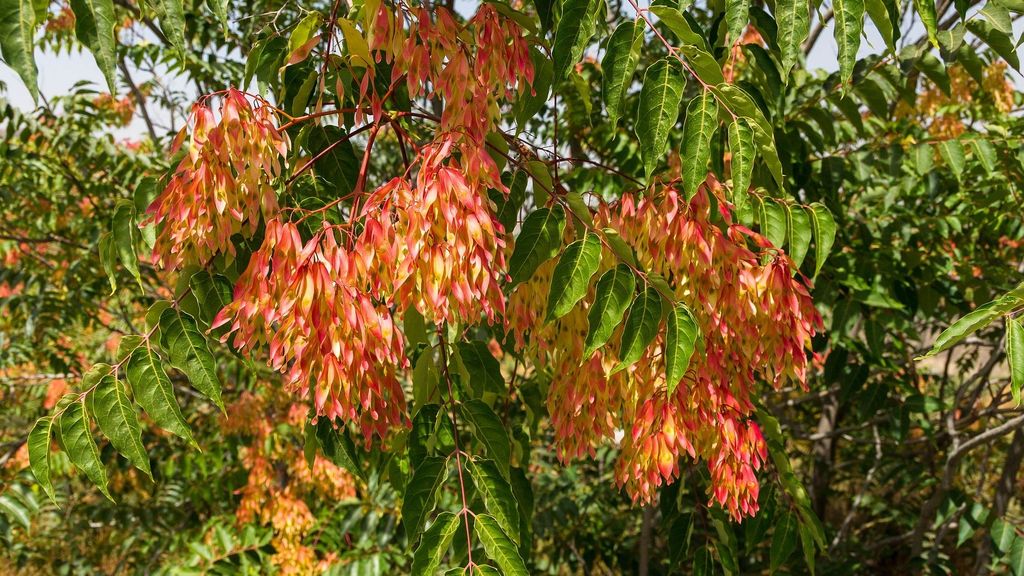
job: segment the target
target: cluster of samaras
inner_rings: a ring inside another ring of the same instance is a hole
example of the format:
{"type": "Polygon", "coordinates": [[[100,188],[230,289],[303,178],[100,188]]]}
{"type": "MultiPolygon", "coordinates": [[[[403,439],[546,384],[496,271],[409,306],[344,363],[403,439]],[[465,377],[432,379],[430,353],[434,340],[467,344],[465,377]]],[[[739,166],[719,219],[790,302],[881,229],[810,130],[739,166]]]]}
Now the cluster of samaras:
{"type": "MultiPolygon", "coordinates": [[[[442,8],[414,16],[367,3],[368,44],[375,56],[361,84],[358,120],[401,131],[384,107],[397,82],[406,82],[411,96],[428,95],[444,103],[433,141],[414,147],[406,172],[374,190],[354,190],[345,224],[327,224],[304,240],[298,224],[308,213],[280,210],[276,194],[290,146],[270,105],[231,89],[224,93],[218,121],[206,98],[192,110],[189,152],[150,210],[151,220],[160,224],[153,261],[172,268],[205,263],[218,254],[233,254],[232,235],[252,238],[262,229],[262,243],[235,285],[234,300],[221,311],[213,325],[230,327],[225,338],[247,354],[266,349],[272,367],[284,374],[289,389],[313,399],[317,414],[359,424],[368,442],[408,423],[407,400],[400,382],[409,367],[399,318],[412,307],[433,325],[489,323],[512,329],[520,349],[553,375],[548,401],[561,453],[567,458],[580,456],[624,430],[618,477],[635,498],[649,499],[658,485],[679,475],[678,456],[684,452],[707,461],[713,477],[713,498],[737,516],[755,511],[758,485],[754,473],[765,457],[764,441],[750,417],[754,379],[803,381],[808,341],[819,320],[802,281],[794,279],[786,256],[752,251],[748,244],[767,245],[760,236],[734,225],[724,232],[710,222],[707,190],[687,204],[671,187],[639,200],[630,196],[597,209],[595,229],[613,228],[637,251],[641,268],[661,276],[694,312],[704,336],[702,347],[675,393],[666,395],[659,340],[631,368],[610,375],[615,359],[610,345],[584,357],[586,317],[594,292],[564,318],[545,325],[542,314],[554,262],[543,265],[531,279],[506,296],[506,259],[512,244],[511,231],[502,229],[487,194],[488,188],[507,192],[484,140],[498,125],[501,103],[528,89],[534,76],[527,45],[520,28],[486,4],[463,26],[442,8]],[[370,80],[383,60],[392,64],[391,87],[384,91],[370,80]]],[[[613,267],[616,257],[607,249],[602,266],[613,267]]]]}

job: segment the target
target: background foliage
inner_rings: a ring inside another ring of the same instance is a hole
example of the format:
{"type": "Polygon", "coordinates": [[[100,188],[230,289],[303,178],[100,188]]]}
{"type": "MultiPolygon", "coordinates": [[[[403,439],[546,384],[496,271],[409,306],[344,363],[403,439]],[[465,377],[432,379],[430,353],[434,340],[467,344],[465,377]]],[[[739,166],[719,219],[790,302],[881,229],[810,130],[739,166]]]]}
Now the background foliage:
{"type": "MultiPolygon", "coordinates": [[[[543,395],[552,377],[507,352],[499,365],[460,361],[471,381],[515,382],[517,394],[499,404],[510,471],[511,508],[493,505],[485,485],[472,492],[473,508],[517,518],[518,531],[500,527],[531,574],[797,573],[1024,573],[1024,520],[1019,499],[1024,441],[1022,329],[1020,186],[1023,174],[1016,22],[1024,6],[1014,0],[897,2],[893,0],[655,2],[653,6],[598,0],[490,4],[528,31],[535,76],[531,90],[501,109],[500,129],[515,140],[502,176],[519,199],[510,223],[519,223],[554,188],[609,200],[671,178],[691,197],[709,169],[724,184],[741,220],[784,249],[813,283],[811,295],[824,320],[805,387],[759,387],[755,397],[772,462],[761,471],[760,514],[737,523],[707,500],[708,472],[684,458],[680,480],[659,489],[654,503],[637,505],[615,484],[616,445],[600,446],[593,458],[561,462],[543,395]],[[806,55],[824,46],[838,54],[831,73],[809,66],[806,55]],[[746,121],[707,133],[731,107],[746,121]]],[[[409,520],[431,511],[409,498],[417,477],[452,440],[444,411],[429,402],[416,413],[412,435],[366,449],[357,433],[308,418],[309,405],[282,390],[280,375],[204,334],[241,269],[174,274],[139,260],[152,242],[137,224],[183,153],[167,154],[195,96],[239,85],[295,117],[319,110],[315,93],[342,107],[356,99],[365,3],[71,1],[0,0],[0,55],[35,90],[34,50],[91,50],[108,85],[84,85],[23,112],[0,101],[0,544],[0,573],[181,573],[392,574],[412,571],[419,532],[409,520]],[[118,389],[95,364],[120,364],[147,332],[187,331],[189,321],[209,351],[185,357],[167,376],[185,426],[167,433],[169,415],[143,411],[131,434],[115,438],[98,419],[77,438],[108,437],[95,451],[35,443],[48,456],[53,502],[28,468],[37,420],[67,408],[66,393],[118,389]],[[195,384],[209,364],[217,390],[195,384]],[[124,127],[135,119],[143,128],[126,140],[124,127]],[[414,433],[430,429],[427,446],[414,433]]],[[[307,132],[291,131],[297,165],[332,148],[328,164],[290,188],[289,205],[313,209],[358,186],[346,119],[307,132]]],[[[443,539],[459,494],[443,489],[422,542],[441,542],[442,566],[464,566],[466,539],[443,539]]],[[[392,133],[382,133],[366,176],[373,187],[403,168],[405,144],[392,133]]],[[[494,459],[493,439],[475,427],[462,438],[494,459]]],[[[404,95],[406,109],[438,114],[436,99],[404,95]]],[[[416,372],[434,383],[421,348],[407,350],[416,372]]],[[[482,344],[504,336],[479,326],[469,340],[482,344]]],[[[518,573],[483,542],[488,556],[506,574],[518,573]]],[[[413,124],[407,138],[428,140],[430,130],[413,124]]],[[[451,6],[465,19],[476,6],[451,6]]]]}

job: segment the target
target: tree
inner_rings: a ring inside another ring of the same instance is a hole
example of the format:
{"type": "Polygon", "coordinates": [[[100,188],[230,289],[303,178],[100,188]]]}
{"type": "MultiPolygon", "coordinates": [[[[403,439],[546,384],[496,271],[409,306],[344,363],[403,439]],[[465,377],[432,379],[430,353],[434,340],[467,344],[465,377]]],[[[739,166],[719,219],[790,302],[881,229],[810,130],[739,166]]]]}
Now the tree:
{"type": "Polygon", "coordinates": [[[73,2],[66,6],[8,0],[0,10],[0,54],[37,96],[34,47],[86,46],[103,72],[110,95],[79,91],[26,115],[4,108],[5,167],[0,174],[6,264],[0,272],[1,366],[10,385],[7,487],[0,498],[12,565],[30,570],[75,563],[81,570],[432,573],[686,572],[868,571],[1024,569],[1024,537],[1017,535],[1014,495],[1021,459],[1019,283],[1019,96],[1006,71],[1019,68],[1012,25],[1021,7],[1008,0],[970,3],[800,2],[614,3],[584,0],[463,6],[383,1],[288,4],[73,2]],[[830,75],[807,65],[829,24],[838,58],[830,75]],[[143,141],[119,147],[108,131],[138,115],[146,127],[143,141]],[[80,520],[103,517],[99,547],[83,551],[80,520]],[[919,359],[940,329],[967,311],[934,344],[944,364],[919,359]],[[166,67],[199,95],[188,107],[183,87],[160,82],[166,67]],[[27,529],[41,523],[64,537],[46,544],[27,529]],[[111,502],[106,503],[68,474],[73,468],[111,502]],[[882,41],[874,55],[860,51],[863,36],[882,41]],[[134,527],[137,518],[159,518],[156,529],[134,527]],[[983,328],[1005,316],[1006,331],[983,328]]]}

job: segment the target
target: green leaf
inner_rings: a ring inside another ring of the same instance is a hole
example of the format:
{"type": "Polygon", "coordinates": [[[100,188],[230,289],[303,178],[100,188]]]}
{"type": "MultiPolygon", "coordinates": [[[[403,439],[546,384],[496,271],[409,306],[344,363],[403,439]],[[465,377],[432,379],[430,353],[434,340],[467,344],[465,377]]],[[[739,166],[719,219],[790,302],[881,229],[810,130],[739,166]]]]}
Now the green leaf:
{"type": "Polygon", "coordinates": [[[685,55],[690,67],[702,81],[710,86],[716,86],[725,82],[724,76],[720,65],[714,57],[705,50],[697,46],[687,45],[683,45],[677,49],[685,55]]]}
{"type": "Polygon", "coordinates": [[[207,0],[207,2],[218,21],[221,25],[225,39],[230,34],[228,15],[228,0],[207,0]]]}
{"type": "Polygon", "coordinates": [[[601,238],[596,234],[588,231],[583,238],[572,243],[566,248],[554,269],[548,297],[546,320],[550,322],[567,314],[586,295],[591,279],[600,266],[602,249],[601,238]]]}
{"type": "Polygon", "coordinates": [[[1021,401],[1021,389],[1024,384],[1024,326],[1020,317],[1008,317],[1006,319],[1006,352],[1011,371],[1011,388],[1014,404],[1019,406],[1021,401]]]}
{"type": "Polygon", "coordinates": [[[990,531],[990,535],[993,543],[998,554],[1002,556],[1007,554],[1010,550],[1013,542],[1016,538],[1016,529],[1012,523],[1007,521],[1002,518],[997,518],[993,523],[990,531]]]}
{"type": "MultiPolygon", "coordinates": [[[[29,514],[29,510],[20,502],[11,495],[7,493],[0,493],[0,520],[5,516],[18,523],[27,531],[31,529],[31,520],[29,514]]],[[[6,524],[4,527],[6,532],[6,524]]],[[[14,494],[12,489],[11,494],[14,494]]]]}
{"type": "Polygon", "coordinates": [[[1010,65],[1017,71],[1020,67],[1020,61],[1016,49],[1017,46],[1011,38],[1006,34],[993,27],[987,20],[972,19],[967,22],[968,29],[984,42],[1010,65]]]}
{"type": "Polygon", "coordinates": [[[649,178],[668,151],[668,137],[677,120],[685,82],[680,65],[675,59],[663,58],[648,67],[645,73],[640,95],[638,113],[635,131],[638,138],[645,171],[645,177],[649,178]]]}
{"type": "Polygon", "coordinates": [[[419,545],[415,551],[411,571],[412,576],[434,576],[460,525],[460,518],[450,512],[442,512],[436,517],[431,525],[423,534],[419,545]]]}
{"type": "Polygon", "coordinates": [[[623,102],[636,69],[643,40],[644,25],[641,20],[623,22],[618,26],[609,39],[602,63],[602,81],[603,95],[606,107],[608,124],[614,127],[619,119],[623,102]]]}
{"type": "Polygon", "coordinates": [[[333,194],[337,197],[348,195],[353,191],[358,179],[362,153],[357,153],[348,135],[341,127],[329,126],[314,126],[309,133],[308,146],[310,153],[315,156],[323,154],[316,163],[314,169],[318,175],[322,176],[334,189],[333,194]]]}
{"type": "Polygon", "coordinates": [[[838,46],[838,56],[841,81],[844,87],[850,82],[860,45],[865,11],[864,0],[833,0],[834,20],[834,36],[838,46]]]}
{"type": "Polygon", "coordinates": [[[710,87],[723,105],[737,115],[747,119],[753,131],[754,139],[762,158],[780,189],[784,187],[784,181],[781,162],[775,145],[773,129],[761,109],[749,94],[737,86],[728,84],[710,87]]]}
{"type": "MultiPolygon", "coordinates": [[[[517,134],[525,129],[527,122],[535,117],[544,106],[548,99],[554,75],[553,65],[550,59],[536,48],[531,47],[530,52],[534,67],[534,80],[530,91],[519,98],[515,105],[515,115],[517,126],[517,134]]],[[[506,231],[512,231],[508,227],[506,231]]]]}
{"type": "Polygon", "coordinates": [[[926,52],[919,57],[915,62],[915,67],[919,69],[925,76],[939,87],[946,95],[950,95],[951,89],[951,81],[945,65],[933,54],[926,52]]]}
{"type": "Polygon", "coordinates": [[[807,0],[778,0],[775,5],[776,17],[778,25],[778,42],[781,53],[781,74],[784,79],[788,79],[793,66],[802,53],[802,45],[808,36],[810,27],[809,16],[809,6],[807,0]]]}
{"type": "Polygon", "coordinates": [[[748,23],[749,17],[750,0],[726,0],[726,21],[728,26],[729,42],[734,44],[741,38],[742,34],[748,23]]]}
{"type": "Polygon", "coordinates": [[[760,222],[761,232],[769,241],[775,247],[781,249],[785,244],[787,236],[787,224],[786,209],[779,203],[770,198],[765,198],[763,201],[763,210],[760,214],[761,218],[760,222]]]}
{"type": "Polygon", "coordinates": [[[57,503],[51,479],[50,454],[50,444],[52,435],[54,431],[54,424],[51,417],[45,416],[37,420],[29,434],[27,444],[31,471],[44,492],[56,506],[57,503]]]}
{"type": "Polygon", "coordinates": [[[38,73],[34,57],[34,40],[36,29],[36,16],[31,0],[0,0],[0,53],[5,63],[18,73],[30,92],[34,102],[38,102],[38,73]]]}
{"type": "Polygon", "coordinates": [[[635,280],[632,270],[626,264],[619,264],[614,268],[604,273],[597,283],[595,300],[588,312],[588,331],[585,342],[584,359],[589,359],[594,352],[608,342],[614,331],[621,321],[635,290],[635,280]]]}
{"type": "Polygon", "coordinates": [[[695,552],[692,568],[692,576],[713,576],[716,572],[716,564],[712,555],[708,547],[702,547],[695,552]]]}
{"type": "Polygon", "coordinates": [[[830,211],[823,204],[817,203],[813,203],[808,207],[815,241],[815,269],[814,276],[817,277],[834,243],[836,231],[836,223],[830,211]]]}
{"type": "Polygon", "coordinates": [[[496,190],[489,191],[490,197],[497,207],[495,216],[502,225],[504,232],[509,233],[513,231],[518,220],[518,216],[526,199],[526,187],[530,177],[524,170],[516,170],[508,184],[508,191],[507,196],[496,190]]]}
{"type": "Polygon", "coordinates": [[[470,463],[469,470],[475,486],[483,496],[485,507],[488,513],[494,517],[504,532],[508,534],[515,543],[519,546],[519,520],[518,505],[509,482],[492,460],[476,460],[470,463]]]}
{"type": "Polygon", "coordinates": [[[153,480],[148,457],[141,436],[141,430],[134,405],[128,397],[122,383],[111,374],[106,374],[88,397],[89,406],[99,428],[109,439],[114,448],[132,464],[153,480]]]}
{"type": "Polygon", "coordinates": [[[660,5],[653,5],[648,9],[679,38],[683,44],[697,47],[703,50],[707,50],[707,44],[702,35],[696,32],[693,25],[688,21],[684,13],[678,8],[674,6],[660,5]]]}
{"type": "Polygon", "coordinates": [[[1015,536],[1008,555],[1007,556],[1007,561],[1014,576],[1024,576],[1024,539],[1019,536],[1015,536]]]}
{"type": "Polygon", "coordinates": [[[581,58],[585,49],[595,32],[597,19],[603,0],[564,0],[552,48],[552,56],[554,67],[554,79],[559,80],[566,78],[570,70],[581,58]]]}
{"type": "Polygon", "coordinates": [[[562,243],[562,238],[565,225],[565,214],[561,206],[556,205],[551,208],[542,208],[530,214],[524,222],[515,243],[515,247],[508,264],[512,287],[531,278],[539,266],[556,255],[562,243]]]}
{"type": "Polygon", "coordinates": [[[221,397],[221,384],[216,372],[216,363],[207,341],[192,316],[173,307],[169,307],[161,313],[159,322],[161,339],[168,354],[171,365],[186,375],[194,388],[209,398],[225,413],[225,409],[221,397]]]}
{"type": "Polygon", "coordinates": [[[233,300],[233,289],[231,284],[224,276],[212,274],[208,271],[202,270],[191,276],[189,280],[189,286],[198,303],[199,315],[197,321],[202,322],[203,326],[208,328],[217,314],[233,300]]]}
{"type": "Polygon", "coordinates": [[[500,370],[500,365],[491,353],[485,342],[475,340],[468,342],[461,342],[457,344],[457,348],[460,360],[471,378],[471,386],[478,391],[490,391],[500,395],[504,394],[506,390],[506,385],[500,370]]]}
{"type": "Polygon", "coordinates": [[[417,358],[412,377],[413,389],[413,410],[414,414],[422,407],[434,399],[440,396],[438,386],[438,376],[434,362],[433,355],[431,349],[425,349],[417,358]]]}
{"type": "Polygon", "coordinates": [[[613,228],[605,227],[602,231],[605,241],[610,249],[619,261],[635,267],[636,263],[635,255],[632,249],[622,238],[618,231],[613,228]]]}
{"type": "MultiPolygon", "coordinates": [[[[288,63],[293,65],[303,60],[307,57],[310,50],[309,44],[316,34],[320,26],[321,16],[319,12],[311,11],[295,25],[289,36],[288,45],[288,63]]],[[[177,1],[175,0],[163,0],[166,1],[177,1]]]]}
{"type": "Polygon", "coordinates": [[[936,144],[942,158],[957,179],[959,181],[962,177],[966,162],[965,151],[962,144],[956,139],[947,139],[936,144]]]}
{"type": "Polygon", "coordinates": [[[107,498],[113,501],[108,490],[108,483],[106,471],[101,461],[98,449],[89,427],[86,407],[83,399],[77,399],[66,406],[58,421],[58,438],[61,445],[74,465],[83,472],[100,490],[107,498]]]}
{"type": "Polygon", "coordinates": [[[684,126],[683,148],[682,155],[684,164],[683,169],[683,182],[684,192],[688,201],[695,195],[699,187],[707,178],[708,171],[707,166],[710,160],[711,148],[711,140],[718,127],[718,105],[714,95],[706,90],[693,99],[688,106],[684,126]]]}
{"type": "Polygon", "coordinates": [[[343,427],[340,432],[328,418],[319,418],[316,425],[316,435],[317,441],[325,457],[336,465],[348,471],[365,482],[366,480],[354,442],[343,427]]]}
{"type": "Polygon", "coordinates": [[[432,456],[424,459],[414,470],[407,484],[401,510],[401,514],[408,538],[410,543],[415,542],[423,527],[425,520],[435,506],[437,491],[446,475],[446,460],[440,457],[432,456]]]}
{"type": "Polygon", "coordinates": [[[936,9],[934,0],[914,0],[914,5],[922,23],[925,28],[930,42],[936,49],[940,48],[937,36],[937,22],[936,9]]]}
{"type": "Polygon", "coordinates": [[[115,66],[117,61],[115,27],[117,23],[113,0],[70,0],[70,5],[75,15],[75,29],[78,40],[90,50],[98,66],[106,79],[109,91],[113,94],[117,93],[115,66]]]}
{"type": "Polygon", "coordinates": [[[956,321],[940,334],[930,351],[919,359],[931,357],[948,349],[978,330],[988,325],[993,321],[1021,304],[1020,299],[1007,295],[979,307],[956,321]]]}
{"type": "Polygon", "coordinates": [[[477,514],[474,531],[489,558],[495,561],[505,576],[528,576],[528,571],[514,544],[503,530],[498,522],[493,516],[486,514],[477,514]]]}
{"type": "Polygon", "coordinates": [[[815,544],[815,535],[812,526],[801,522],[798,527],[800,540],[805,562],[812,576],[815,574],[815,564],[817,553],[817,548],[815,544]]]}
{"type": "Polygon", "coordinates": [[[971,140],[975,153],[976,158],[983,167],[986,173],[990,174],[994,172],[997,166],[998,158],[996,149],[986,138],[976,138],[971,140]]]}
{"type": "Polygon", "coordinates": [[[668,396],[672,395],[688,368],[700,330],[691,310],[684,303],[679,302],[671,310],[667,319],[665,360],[666,366],[666,384],[668,396]]]}
{"type": "Polygon", "coordinates": [[[788,236],[787,241],[788,247],[787,251],[795,267],[799,269],[805,258],[808,251],[812,237],[812,231],[811,218],[802,206],[787,206],[788,224],[787,228],[788,236]]]}
{"type": "Polygon", "coordinates": [[[643,293],[636,297],[632,303],[624,323],[619,352],[619,362],[613,370],[613,374],[628,367],[638,360],[656,335],[660,324],[662,307],[662,298],[654,287],[648,286],[643,293]]]}
{"type": "Polygon", "coordinates": [[[160,0],[160,27],[171,44],[178,53],[183,60],[186,54],[185,23],[184,5],[183,0],[160,0]]]}
{"type": "Polygon", "coordinates": [[[798,530],[797,520],[793,514],[787,511],[783,513],[781,518],[776,525],[773,533],[770,551],[770,569],[772,573],[778,570],[786,561],[794,550],[797,542],[798,530]]]}
{"type": "Polygon", "coordinates": [[[746,121],[741,118],[737,118],[729,125],[729,145],[732,156],[731,160],[733,201],[738,206],[746,202],[746,198],[750,185],[755,155],[753,133],[746,121]]]}
{"type": "MultiPolygon", "coordinates": [[[[895,54],[896,50],[896,40],[898,40],[899,27],[894,27],[894,20],[887,3],[883,0],[865,0],[865,8],[869,16],[876,27],[890,53],[895,54]]],[[[892,10],[895,11],[895,5],[892,10]]]]}
{"type": "Polygon", "coordinates": [[[111,289],[110,294],[113,295],[117,290],[116,270],[114,263],[117,258],[117,254],[116,247],[113,240],[112,232],[106,231],[100,234],[98,242],[99,255],[101,266],[108,279],[111,289]]]}
{"type": "Polygon", "coordinates": [[[475,438],[485,446],[488,454],[496,463],[503,475],[507,478],[510,463],[511,451],[511,446],[508,434],[503,423],[488,405],[483,401],[474,399],[461,404],[461,413],[476,431],[475,438]]]}
{"type": "Polygon", "coordinates": [[[159,357],[147,341],[132,352],[126,364],[125,372],[135,399],[158,426],[183,438],[191,445],[197,446],[188,426],[180,411],[171,383],[165,372],[159,357]]]}
{"type": "Polygon", "coordinates": [[[136,225],[134,204],[126,200],[118,202],[113,215],[111,229],[115,250],[121,262],[136,280],[141,289],[142,284],[135,245],[139,233],[136,225]]]}

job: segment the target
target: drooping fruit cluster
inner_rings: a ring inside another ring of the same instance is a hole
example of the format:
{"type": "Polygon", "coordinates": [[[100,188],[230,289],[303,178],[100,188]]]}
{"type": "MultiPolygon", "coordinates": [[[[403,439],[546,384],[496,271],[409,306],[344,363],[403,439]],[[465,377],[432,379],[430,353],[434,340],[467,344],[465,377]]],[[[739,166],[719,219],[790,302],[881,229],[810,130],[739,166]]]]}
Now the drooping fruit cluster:
{"type": "MultiPolygon", "coordinates": [[[[751,400],[756,381],[763,380],[776,387],[788,381],[803,383],[810,337],[821,322],[802,281],[792,276],[788,257],[771,249],[758,253],[748,248],[748,239],[767,247],[766,240],[739,225],[728,225],[726,232],[712,223],[707,192],[701,192],[688,204],[673,187],[639,198],[628,194],[615,203],[600,205],[596,226],[613,228],[637,251],[639,268],[651,278],[660,277],[671,291],[663,299],[684,302],[693,312],[703,335],[699,352],[693,356],[687,373],[672,394],[668,394],[664,376],[664,339],[659,335],[638,361],[625,371],[612,373],[617,360],[614,342],[585,358],[582,340],[587,331],[586,308],[594,301],[593,289],[582,305],[555,323],[544,325],[535,310],[537,298],[548,292],[552,276],[547,265],[512,295],[509,305],[509,321],[520,347],[534,353],[539,364],[546,367],[552,379],[547,400],[561,456],[566,460],[594,452],[596,445],[623,434],[616,478],[637,499],[650,501],[657,487],[678,477],[681,454],[706,461],[712,477],[712,498],[737,518],[757,511],[758,483],[754,473],[766,458],[764,441],[756,424],[750,418],[754,408],[751,400]],[[569,343],[554,347],[549,342],[569,343]]],[[[605,267],[613,258],[606,248],[605,267]]]]}
{"type": "Polygon", "coordinates": [[[243,232],[249,237],[255,232],[263,217],[270,217],[278,211],[278,202],[273,182],[281,173],[283,159],[288,155],[288,141],[276,128],[276,117],[271,105],[258,99],[254,106],[242,92],[231,88],[223,93],[219,121],[210,105],[208,96],[193,106],[187,125],[178,133],[171,152],[176,154],[188,135],[189,146],[168,184],[148,209],[149,217],[141,224],[170,222],[174,224],[160,227],[154,247],[153,262],[171,268],[180,268],[189,264],[204,263],[217,254],[235,254],[231,236],[243,232]]]}
{"type": "Polygon", "coordinates": [[[214,327],[229,323],[234,346],[245,351],[268,348],[271,367],[285,374],[286,386],[304,396],[311,394],[318,415],[358,422],[369,440],[372,435],[384,436],[390,427],[404,422],[405,399],[395,373],[407,365],[401,334],[397,332],[389,310],[373,298],[364,283],[368,254],[350,252],[338,243],[333,228],[327,227],[304,243],[295,224],[273,220],[268,223],[263,244],[251,258],[235,289],[234,300],[221,311],[213,323],[214,327]]]}
{"type": "MultiPolygon", "coordinates": [[[[157,263],[177,268],[232,251],[231,235],[251,236],[265,223],[262,243],[236,284],[234,300],[218,314],[213,326],[228,325],[234,347],[248,353],[267,348],[271,366],[285,374],[288,389],[312,397],[317,414],[359,424],[367,440],[385,436],[390,428],[409,424],[398,373],[407,367],[402,338],[392,318],[412,306],[431,323],[498,321],[504,312],[505,232],[492,213],[487,189],[505,190],[496,164],[487,151],[485,138],[499,120],[499,100],[523,89],[532,76],[532,63],[520,28],[486,4],[463,26],[444,8],[434,9],[435,22],[422,10],[414,20],[383,5],[365,10],[374,20],[369,44],[377,59],[394,63],[392,86],[403,80],[414,97],[428,90],[444,104],[435,139],[415,148],[405,174],[372,191],[354,190],[350,225],[325,224],[311,239],[303,242],[297,225],[279,212],[273,182],[281,173],[280,160],[287,152],[287,140],[276,130],[273,110],[258,99],[253,107],[240,91],[227,90],[218,123],[208,105],[196,105],[190,120],[192,131],[189,151],[169,184],[151,207],[152,221],[163,224],[154,250],[157,263]]],[[[378,95],[372,69],[363,78],[359,119],[370,109],[373,133],[390,125],[399,134],[403,129],[383,111],[387,93],[378,95]]]]}

